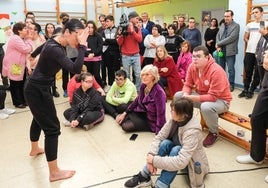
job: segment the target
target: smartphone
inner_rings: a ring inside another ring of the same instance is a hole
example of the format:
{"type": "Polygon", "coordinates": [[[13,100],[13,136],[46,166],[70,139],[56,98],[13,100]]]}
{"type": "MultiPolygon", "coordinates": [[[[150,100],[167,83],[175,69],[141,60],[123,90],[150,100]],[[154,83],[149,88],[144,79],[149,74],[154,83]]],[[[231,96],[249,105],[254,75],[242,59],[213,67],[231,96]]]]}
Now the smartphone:
{"type": "Polygon", "coordinates": [[[265,22],[264,21],[260,21],[260,29],[265,29],[265,22]]]}
{"type": "Polygon", "coordinates": [[[132,134],[130,138],[129,139],[129,140],[134,141],[135,141],[138,136],[138,134],[132,134]]]}

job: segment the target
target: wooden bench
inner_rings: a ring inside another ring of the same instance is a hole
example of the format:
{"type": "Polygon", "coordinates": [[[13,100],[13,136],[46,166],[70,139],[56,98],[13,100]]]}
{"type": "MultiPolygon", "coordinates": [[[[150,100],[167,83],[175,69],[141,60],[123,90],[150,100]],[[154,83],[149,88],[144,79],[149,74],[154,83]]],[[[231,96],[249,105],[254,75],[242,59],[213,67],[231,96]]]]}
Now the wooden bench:
{"type": "MultiPolygon", "coordinates": [[[[233,124],[251,131],[251,129],[250,118],[246,117],[243,116],[233,112],[228,111],[224,113],[219,115],[219,118],[223,119],[233,124]]],[[[225,130],[220,127],[219,128],[219,135],[234,143],[243,148],[249,151],[250,149],[250,142],[247,141],[225,130]]],[[[206,128],[207,128],[207,126],[202,116],[202,114],[200,114],[201,116],[201,120],[200,122],[203,129],[206,128]]],[[[268,158],[268,153],[266,153],[266,158],[268,158]]],[[[266,133],[268,137],[268,129],[266,133]]]]}

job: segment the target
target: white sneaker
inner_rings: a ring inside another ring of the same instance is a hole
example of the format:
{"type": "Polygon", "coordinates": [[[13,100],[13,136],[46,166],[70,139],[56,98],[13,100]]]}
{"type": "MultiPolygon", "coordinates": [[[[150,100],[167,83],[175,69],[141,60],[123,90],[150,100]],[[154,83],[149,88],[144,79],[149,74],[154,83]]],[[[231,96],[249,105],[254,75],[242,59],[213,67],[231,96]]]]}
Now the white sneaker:
{"type": "Polygon", "coordinates": [[[268,175],[266,175],[265,180],[266,183],[268,183],[268,175]]]}
{"type": "Polygon", "coordinates": [[[63,122],[63,125],[66,127],[70,127],[71,125],[70,121],[69,121],[65,119],[63,122]]]}
{"type": "Polygon", "coordinates": [[[9,115],[14,113],[17,111],[15,109],[5,108],[1,110],[0,109],[0,113],[3,113],[9,115]]]}
{"type": "Polygon", "coordinates": [[[10,116],[9,115],[4,113],[0,113],[0,119],[3,119],[1,120],[6,119],[10,116]]]}
{"type": "Polygon", "coordinates": [[[242,156],[238,156],[236,157],[236,161],[242,164],[262,164],[263,162],[263,160],[259,162],[258,162],[253,159],[252,158],[250,155],[240,155],[242,156]]]}

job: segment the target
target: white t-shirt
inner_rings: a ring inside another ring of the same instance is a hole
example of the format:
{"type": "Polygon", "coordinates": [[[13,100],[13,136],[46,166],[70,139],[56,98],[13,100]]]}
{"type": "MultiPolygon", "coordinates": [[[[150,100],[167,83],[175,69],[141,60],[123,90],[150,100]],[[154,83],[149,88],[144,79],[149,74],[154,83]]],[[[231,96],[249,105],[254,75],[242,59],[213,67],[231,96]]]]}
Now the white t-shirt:
{"type": "MultiPolygon", "coordinates": [[[[251,22],[246,25],[246,29],[245,32],[249,33],[249,39],[247,45],[246,52],[250,53],[254,53],[255,55],[257,44],[261,36],[260,32],[259,31],[260,27],[260,23],[255,22],[251,22]]],[[[268,22],[265,21],[265,27],[267,27],[268,26],[268,22]]]]}

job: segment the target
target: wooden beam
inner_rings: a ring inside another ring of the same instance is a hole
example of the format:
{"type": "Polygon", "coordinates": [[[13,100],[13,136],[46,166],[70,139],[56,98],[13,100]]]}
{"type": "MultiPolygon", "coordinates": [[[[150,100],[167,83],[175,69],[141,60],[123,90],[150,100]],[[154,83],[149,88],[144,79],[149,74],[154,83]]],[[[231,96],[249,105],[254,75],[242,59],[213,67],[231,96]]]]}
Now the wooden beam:
{"type": "Polygon", "coordinates": [[[88,11],[88,7],[87,9],[88,4],[87,6],[87,0],[84,0],[85,12],[85,19],[88,20],[88,12],[87,14],[88,11]]]}
{"type": "Polygon", "coordinates": [[[126,2],[121,2],[116,4],[117,8],[122,7],[127,7],[127,8],[139,6],[150,4],[155,3],[167,1],[170,1],[168,0],[132,0],[134,1],[126,2]]]}

